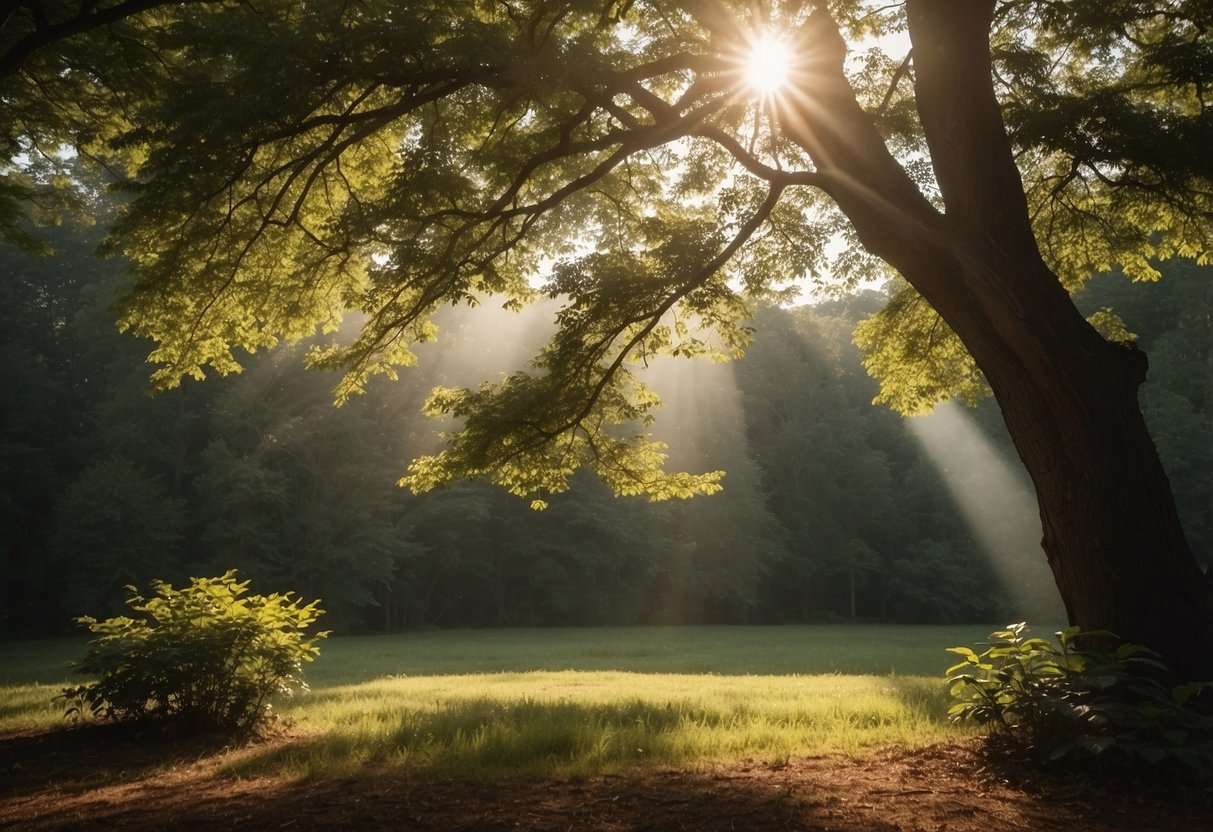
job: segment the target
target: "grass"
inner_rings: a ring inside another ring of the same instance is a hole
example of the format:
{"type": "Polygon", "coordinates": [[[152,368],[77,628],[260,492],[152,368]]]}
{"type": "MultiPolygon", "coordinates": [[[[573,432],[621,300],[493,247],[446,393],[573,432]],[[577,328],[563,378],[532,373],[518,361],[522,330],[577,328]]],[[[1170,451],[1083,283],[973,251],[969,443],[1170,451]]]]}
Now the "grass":
{"type": "Polygon", "coordinates": [[[570,671],[391,679],[335,688],[312,697],[306,705],[286,709],[307,739],[242,760],[230,769],[239,775],[274,769],[306,776],[345,770],[367,764],[401,765],[441,776],[491,779],[506,773],[583,775],[643,764],[680,765],[748,758],[777,762],[794,755],[834,752],[855,753],[873,746],[893,743],[920,745],[958,735],[942,718],[943,705],[939,681],[917,677],[830,676],[712,676],[570,671]]]}
{"type": "MultiPolygon", "coordinates": [[[[965,734],[947,723],[940,674],[949,663],[945,647],[982,641],[989,627],[815,627],[624,628],[445,632],[331,639],[308,672],[311,692],[278,703],[279,714],[294,726],[290,742],[250,748],[224,761],[225,771],[241,775],[264,772],[306,777],[350,773],[366,765],[397,766],[435,776],[489,779],[505,773],[581,775],[655,764],[685,767],[746,758],[774,762],[798,755],[836,752],[854,754],[881,744],[922,745],[965,734]]],[[[0,644],[0,732],[51,727],[62,722],[62,706],[50,704],[83,642],[74,640],[0,644]]]]}

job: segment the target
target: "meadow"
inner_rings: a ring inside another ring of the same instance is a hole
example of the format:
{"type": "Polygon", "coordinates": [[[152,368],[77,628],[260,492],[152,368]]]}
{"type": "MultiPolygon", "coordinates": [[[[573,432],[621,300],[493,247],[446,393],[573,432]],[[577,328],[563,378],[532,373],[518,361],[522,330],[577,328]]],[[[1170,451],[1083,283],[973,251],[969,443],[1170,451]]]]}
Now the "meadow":
{"type": "MultiPolygon", "coordinates": [[[[945,647],[979,643],[992,627],[791,626],[787,627],[688,627],[451,631],[331,639],[321,643],[321,657],[306,669],[310,690],[275,703],[287,739],[226,755],[222,770],[238,775],[329,776],[380,764],[440,777],[491,778],[504,773],[579,776],[656,764],[686,767],[750,760],[777,763],[794,756],[835,752],[854,755],[891,744],[915,747],[967,735],[967,730],[947,724],[941,674],[950,663],[945,647]]],[[[63,683],[73,680],[68,664],[84,647],[81,639],[0,643],[0,733],[45,729],[64,724],[62,704],[51,701],[63,683]]]]}

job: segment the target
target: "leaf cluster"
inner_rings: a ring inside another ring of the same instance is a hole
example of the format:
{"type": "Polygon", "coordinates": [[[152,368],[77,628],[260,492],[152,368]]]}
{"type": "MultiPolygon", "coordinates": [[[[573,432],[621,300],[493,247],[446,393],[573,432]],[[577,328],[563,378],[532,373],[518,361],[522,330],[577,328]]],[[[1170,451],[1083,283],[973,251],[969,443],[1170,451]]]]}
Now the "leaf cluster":
{"type": "MultiPolygon", "coordinates": [[[[1080,290],[1093,275],[1118,268],[1135,280],[1158,280],[1160,261],[1175,257],[1207,261],[1213,208],[1213,170],[1207,148],[1213,140],[1213,24],[1208,3],[1179,0],[1078,0],[1008,0],[999,4],[990,38],[995,86],[1024,187],[1033,229],[1045,261],[1071,293],[1080,290]]],[[[857,336],[868,371],[882,382],[878,402],[906,414],[921,413],[948,397],[968,402],[989,392],[967,351],[934,311],[908,288],[896,290],[890,307],[860,327],[857,336]]],[[[892,87],[880,114],[882,132],[909,172],[924,149],[912,118],[896,119],[902,102],[892,87]]],[[[887,62],[874,55],[857,76],[872,92],[877,79],[889,76],[887,62]]],[[[1090,322],[1109,340],[1125,340],[1124,326],[1106,312],[1090,322]]],[[[932,190],[929,176],[915,175],[927,194],[932,190]]]]}
{"type": "Polygon", "coordinates": [[[1136,279],[1156,279],[1159,273],[1151,260],[1179,256],[1202,259],[1208,256],[1208,222],[1213,213],[1213,171],[1207,151],[1213,129],[1209,97],[1213,84],[1213,23],[1207,2],[1117,0],[1117,2],[1032,0],[1002,5],[991,43],[1008,131],[1015,145],[1037,236],[1046,259],[1069,289],[1079,286],[1094,273],[1118,265],[1136,279]]]}
{"type": "Polygon", "coordinates": [[[1197,696],[1213,688],[1211,683],[1169,686],[1167,669],[1156,653],[1140,645],[1123,643],[1110,651],[1099,646],[1113,636],[1104,632],[1084,632],[1075,627],[1056,633],[1057,646],[1045,638],[1029,637],[1027,625],[1021,622],[991,634],[987,649],[979,654],[969,647],[948,648],[963,659],[945,671],[950,695],[955,701],[947,711],[952,721],[969,721],[993,727],[996,732],[1024,742],[1049,761],[1084,758],[1123,764],[1144,763],[1179,768],[1197,777],[1213,763],[1213,719],[1195,707],[1197,696]]]}
{"type": "Polygon", "coordinates": [[[84,657],[74,666],[78,672],[98,676],[95,681],[65,689],[60,697],[70,703],[66,714],[133,723],[143,723],[190,732],[252,733],[271,717],[270,698],[306,688],[301,675],[302,665],[318,656],[317,640],[328,635],[325,631],[306,638],[305,631],[322,613],[316,601],[303,605],[290,594],[246,595],[248,581],[238,581],[234,570],[215,578],[194,578],[181,590],[161,581],[152,581],[154,597],[145,599],[131,586],[127,602],[135,617],[119,616],[102,621],[86,616],[76,620],[98,636],[90,642],[84,657]]]}
{"type": "Polygon", "coordinates": [[[903,415],[921,415],[929,412],[936,404],[954,398],[972,406],[989,393],[988,384],[973,358],[955,333],[925,299],[906,283],[898,282],[886,306],[859,324],[854,331],[854,342],[862,351],[864,368],[880,382],[880,393],[873,399],[873,404],[885,404],[903,415]]]}

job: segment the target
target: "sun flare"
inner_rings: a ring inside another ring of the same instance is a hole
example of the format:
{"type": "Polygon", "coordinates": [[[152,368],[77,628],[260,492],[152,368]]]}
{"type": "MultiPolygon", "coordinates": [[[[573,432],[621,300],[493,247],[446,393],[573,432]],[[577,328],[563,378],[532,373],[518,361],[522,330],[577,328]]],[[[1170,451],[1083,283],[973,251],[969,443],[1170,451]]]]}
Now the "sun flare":
{"type": "Polygon", "coordinates": [[[758,39],[752,46],[747,62],[746,75],[747,82],[752,89],[763,95],[771,95],[781,88],[787,82],[792,58],[792,51],[787,42],[768,34],[758,39]]]}

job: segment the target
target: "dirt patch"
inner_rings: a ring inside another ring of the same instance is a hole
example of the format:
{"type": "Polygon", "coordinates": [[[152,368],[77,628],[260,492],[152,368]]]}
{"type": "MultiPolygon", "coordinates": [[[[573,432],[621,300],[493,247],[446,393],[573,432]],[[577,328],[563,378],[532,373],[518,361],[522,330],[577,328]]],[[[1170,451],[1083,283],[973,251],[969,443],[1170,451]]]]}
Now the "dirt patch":
{"type": "Polygon", "coordinates": [[[215,760],[228,752],[203,744],[164,745],[100,730],[66,731],[0,736],[0,826],[26,830],[290,830],[633,830],[806,830],[840,832],[987,832],[991,828],[1019,830],[1208,832],[1213,826],[1213,800],[1207,791],[1074,781],[1062,786],[1046,778],[1011,778],[991,764],[979,743],[948,744],[913,750],[889,748],[861,761],[837,756],[792,759],[785,764],[737,764],[694,771],[660,770],[578,780],[512,780],[489,785],[427,779],[395,770],[369,769],[352,778],[299,781],[273,777],[231,778],[214,774],[215,760]]]}

